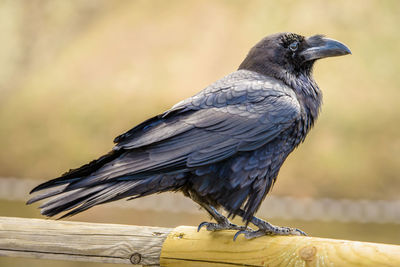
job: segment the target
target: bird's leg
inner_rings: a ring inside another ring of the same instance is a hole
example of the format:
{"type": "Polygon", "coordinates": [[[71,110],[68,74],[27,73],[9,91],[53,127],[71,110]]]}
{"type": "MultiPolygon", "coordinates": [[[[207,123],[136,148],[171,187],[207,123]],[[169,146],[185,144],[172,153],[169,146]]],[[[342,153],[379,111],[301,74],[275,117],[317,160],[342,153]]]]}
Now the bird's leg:
{"type": "Polygon", "coordinates": [[[248,229],[246,226],[239,226],[230,222],[226,217],[221,214],[213,207],[209,205],[207,205],[203,203],[198,203],[218,222],[216,223],[206,222],[202,222],[198,227],[198,232],[204,225],[208,231],[231,230],[235,230],[244,231],[248,229]]]}
{"type": "MultiPolygon", "coordinates": [[[[234,237],[234,241],[240,234],[244,234],[244,235],[246,239],[250,239],[266,235],[295,235],[299,236],[302,235],[306,236],[307,234],[301,230],[299,229],[287,227],[283,227],[275,226],[269,223],[254,216],[253,216],[251,220],[251,224],[252,223],[260,229],[256,230],[241,230],[236,233],[234,237]]],[[[244,211],[242,210],[241,209],[238,215],[240,216],[244,215],[244,211]]]]}

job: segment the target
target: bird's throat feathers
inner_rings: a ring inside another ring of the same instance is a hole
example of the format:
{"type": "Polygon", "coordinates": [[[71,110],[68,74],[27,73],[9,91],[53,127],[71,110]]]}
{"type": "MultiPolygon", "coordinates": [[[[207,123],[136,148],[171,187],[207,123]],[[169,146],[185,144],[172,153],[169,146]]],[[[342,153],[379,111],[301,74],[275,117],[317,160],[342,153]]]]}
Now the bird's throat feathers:
{"type": "Polygon", "coordinates": [[[297,76],[293,76],[291,73],[287,75],[285,83],[289,85],[295,92],[298,98],[304,114],[306,122],[306,127],[307,131],[312,127],[319,114],[321,108],[322,100],[322,93],[317,84],[311,74],[301,74],[297,76]]]}

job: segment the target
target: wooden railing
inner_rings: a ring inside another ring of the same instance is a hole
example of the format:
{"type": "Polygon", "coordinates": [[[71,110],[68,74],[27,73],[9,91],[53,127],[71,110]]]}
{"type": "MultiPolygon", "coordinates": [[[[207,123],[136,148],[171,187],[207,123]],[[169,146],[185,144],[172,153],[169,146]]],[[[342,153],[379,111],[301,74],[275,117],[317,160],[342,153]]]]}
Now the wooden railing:
{"type": "Polygon", "coordinates": [[[46,259],[116,263],[158,266],[294,266],[400,266],[400,246],[373,243],[328,239],[312,237],[284,236],[266,236],[251,240],[246,240],[241,236],[233,242],[234,231],[208,232],[204,230],[197,232],[195,227],[182,226],[172,229],[168,228],[73,222],[48,220],[0,217],[0,256],[37,258],[46,259]]]}

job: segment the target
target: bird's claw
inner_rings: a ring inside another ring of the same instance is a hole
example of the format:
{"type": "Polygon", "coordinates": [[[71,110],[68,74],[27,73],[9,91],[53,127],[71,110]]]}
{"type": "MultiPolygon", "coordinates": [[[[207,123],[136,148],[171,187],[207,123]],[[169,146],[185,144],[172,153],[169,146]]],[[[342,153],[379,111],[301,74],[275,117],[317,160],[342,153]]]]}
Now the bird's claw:
{"type": "Polygon", "coordinates": [[[295,228],[294,229],[292,228],[295,232],[294,236],[295,235],[302,236],[307,236],[307,234],[303,231],[299,229],[295,228]]]}
{"type": "Polygon", "coordinates": [[[244,231],[249,229],[245,226],[239,226],[235,224],[233,224],[228,221],[223,223],[218,223],[204,222],[200,223],[197,229],[198,233],[200,231],[202,227],[206,226],[206,229],[209,231],[229,230],[237,230],[244,231]]]}
{"type": "Polygon", "coordinates": [[[233,241],[236,241],[237,237],[242,234],[244,234],[244,237],[247,239],[251,239],[262,236],[268,235],[269,234],[264,231],[260,230],[253,231],[253,230],[246,230],[242,231],[238,231],[234,236],[233,241]]]}
{"type": "Polygon", "coordinates": [[[247,231],[245,230],[240,230],[242,231],[238,231],[235,235],[234,234],[233,241],[236,241],[237,237],[241,234],[244,234],[246,238],[246,235],[247,231]]]}
{"type": "Polygon", "coordinates": [[[199,224],[197,230],[198,233],[201,229],[203,227],[207,225],[208,227],[209,222],[203,222],[199,224]]]}
{"type": "Polygon", "coordinates": [[[237,232],[234,236],[233,240],[235,241],[239,235],[244,234],[245,239],[251,239],[262,236],[269,235],[294,235],[299,236],[304,235],[302,236],[307,236],[307,234],[303,231],[299,229],[286,227],[273,227],[275,228],[263,230],[265,229],[260,229],[255,231],[251,230],[242,230],[237,232]]]}

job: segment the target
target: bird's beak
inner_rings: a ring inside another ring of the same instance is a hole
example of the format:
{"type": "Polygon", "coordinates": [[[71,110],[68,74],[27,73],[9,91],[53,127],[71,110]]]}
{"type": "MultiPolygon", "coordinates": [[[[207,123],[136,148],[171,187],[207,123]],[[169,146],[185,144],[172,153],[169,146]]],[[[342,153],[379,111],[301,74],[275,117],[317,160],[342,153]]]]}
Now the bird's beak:
{"type": "Polygon", "coordinates": [[[304,58],[304,62],[308,61],[315,60],[327,57],[332,57],[346,55],[351,53],[350,49],[347,46],[340,42],[335,40],[316,35],[317,36],[312,36],[306,39],[306,43],[310,46],[298,54],[304,58]]]}

